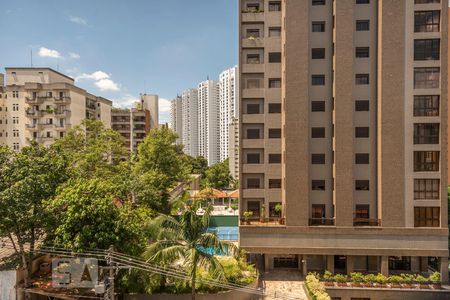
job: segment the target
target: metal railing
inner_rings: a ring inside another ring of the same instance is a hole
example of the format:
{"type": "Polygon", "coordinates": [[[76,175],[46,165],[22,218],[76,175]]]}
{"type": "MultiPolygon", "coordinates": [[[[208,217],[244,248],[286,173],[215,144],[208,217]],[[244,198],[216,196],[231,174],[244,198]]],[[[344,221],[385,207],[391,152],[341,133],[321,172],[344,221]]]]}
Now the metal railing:
{"type": "Polygon", "coordinates": [[[335,224],[335,219],[333,218],[310,218],[309,221],[309,226],[334,226],[335,224]]]}
{"type": "Polygon", "coordinates": [[[251,217],[253,218],[244,219],[246,218],[240,218],[240,225],[243,226],[249,225],[252,226],[284,226],[285,224],[285,218],[277,218],[273,217],[267,218],[251,217]]]}
{"type": "Polygon", "coordinates": [[[354,218],[353,221],[353,226],[381,226],[381,220],[379,219],[358,218],[357,218],[354,218]]]}

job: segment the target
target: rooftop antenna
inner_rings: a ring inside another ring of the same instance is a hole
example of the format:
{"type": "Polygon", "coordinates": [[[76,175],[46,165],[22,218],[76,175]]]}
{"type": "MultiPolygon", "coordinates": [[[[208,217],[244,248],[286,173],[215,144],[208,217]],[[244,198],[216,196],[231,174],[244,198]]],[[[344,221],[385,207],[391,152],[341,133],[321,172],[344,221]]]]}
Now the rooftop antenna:
{"type": "Polygon", "coordinates": [[[31,48],[30,51],[30,66],[33,67],[33,53],[31,48]]]}

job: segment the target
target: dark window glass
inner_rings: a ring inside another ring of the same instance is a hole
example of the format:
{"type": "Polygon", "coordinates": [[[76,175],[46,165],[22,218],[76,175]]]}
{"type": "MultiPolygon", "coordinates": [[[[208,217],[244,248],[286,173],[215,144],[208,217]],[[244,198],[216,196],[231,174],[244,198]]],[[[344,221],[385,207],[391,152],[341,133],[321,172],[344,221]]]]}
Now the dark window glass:
{"type": "Polygon", "coordinates": [[[253,213],[251,218],[259,218],[260,216],[260,201],[248,201],[247,204],[247,211],[251,212],[253,213]]]}
{"type": "Polygon", "coordinates": [[[356,0],[356,4],[369,4],[370,2],[370,0],[356,0]]]}
{"type": "Polygon", "coordinates": [[[325,85],[325,75],[312,75],[312,85],[315,86],[321,85],[325,85]]]}
{"type": "Polygon", "coordinates": [[[424,88],[422,89],[435,88],[439,88],[440,82],[440,68],[436,67],[425,67],[423,68],[414,68],[414,88],[419,89],[424,88]]]}
{"type": "Polygon", "coordinates": [[[247,139],[259,139],[261,138],[260,134],[260,130],[258,129],[247,129],[247,139]]]}
{"type": "Polygon", "coordinates": [[[276,208],[277,205],[281,205],[281,202],[269,202],[269,217],[281,217],[281,212],[277,212],[275,208],[276,208]]]}
{"type": "Polygon", "coordinates": [[[414,96],[414,116],[439,116],[439,102],[440,96],[436,95],[422,95],[420,96],[414,96]]]}
{"type": "Polygon", "coordinates": [[[258,12],[260,11],[260,7],[259,3],[247,3],[246,8],[247,6],[247,12],[258,12]]]}
{"type": "Polygon", "coordinates": [[[269,103],[268,106],[269,113],[281,113],[281,104],[277,103],[269,103]]]}
{"type": "Polygon", "coordinates": [[[440,11],[436,10],[437,11],[416,11],[414,15],[414,28],[415,32],[439,32],[440,30],[440,11]]]}
{"type": "Polygon", "coordinates": [[[370,24],[369,20],[357,20],[356,23],[356,31],[369,31],[370,29],[370,24]]]}
{"type": "Polygon", "coordinates": [[[417,227],[439,227],[440,225],[440,208],[438,207],[414,207],[414,226],[417,227]]]}
{"type": "Polygon", "coordinates": [[[281,129],[276,128],[274,129],[269,129],[269,138],[281,138],[281,129]]]}
{"type": "Polygon", "coordinates": [[[247,36],[245,37],[250,38],[259,38],[260,36],[260,30],[258,29],[247,29],[247,36]]]}
{"type": "Polygon", "coordinates": [[[439,60],[440,58],[440,39],[421,39],[419,40],[415,40],[414,43],[414,60],[439,60]]]}
{"type": "Polygon", "coordinates": [[[417,200],[438,199],[439,199],[440,195],[440,179],[414,179],[414,199],[417,200]]]}
{"type": "Polygon", "coordinates": [[[269,11],[281,11],[281,1],[270,1],[269,4],[269,11]]]}
{"type": "Polygon", "coordinates": [[[311,157],[311,163],[314,164],[325,164],[325,154],[312,154],[311,157]]]}
{"type": "Polygon", "coordinates": [[[271,52],[273,53],[269,53],[269,63],[280,63],[281,61],[281,52],[271,52]]]}
{"type": "Polygon", "coordinates": [[[280,189],[281,187],[281,179],[269,179],[269,189],[280,189]]]}
{"type": "Polygon", "coordinates": [[[439,144],[439,135],[440,129],[439,131],[440,124],[438,123],[415,123],[414,126],[414,144],[439,144]]]}
{"type": "Polygon", "coordinates": [[[281,79],[269,79],[269,88],[281,88],[281,79]]]}
{"type": "Polygon", "coordinates": [[[369,164],[369,154],[367,153],[356,153],[355,156],[355,164],[369,164]]]}
{"type": "Polygon", "coordinates": [[[269,162],[270,164],[274,163],[272,164],[277,164],[281,163],[281,154],[269,154],[269,162]]]}
{"type": "Polygon", "coordinates": [[[260,182],[260,178],[247,178],[247,188],[250,189],[257,189],[261,188],[260,182]]]}
{"type": "Polygon", "coordinates": [[[324,59],[325,57],[325,48],[312,48],[311,51],[312,55],[312,59],[324,59]]]}
{"type": "Polygon", "coordinates": [[[325,5],[326,1],[324,0],[312,0],[312,4],[313,6],[320,5],[325,5]]]}
{"type": "Polygon", "coordinates": [[[260,105],[258,104],[247,104],[247,114],[260,114],[260,105]]]}
{"type": "Polygon", "coordinates": [[[325,32],[325,22],[312,22],[312,32],[325,32]]]}
{"type": "Polygon", "coordinates": [[[258,54],[247,54],[247,63],[250,64],[259,64],[260,62],[260,55],[258,54]]]}
{"type": "Polygon", "coordinates": [[[247,164],[260,164],[260,154],[258,153],[248,153],[247,156],[247,164]]]}
{"type": "Polygon", "coordinates": [[[356,47],[355,52],[355,56],[358,58],[368,58],[369,56],[369,47],[356,47]]]}
{"type": "Polygon", "coordinates": [[[362,191],[368,191],[369,189],[369,180],[355,180],[355,190],[362,191]]]}
{"type": "Polygon", "coordinates": [[[358,138],[368,138],[369,136],[369,127],[355,127],[355,137],[358,138]]]}
{"type": "Polygon", "coordinates": [[[440,156],[440,152],[438,151],[414,151],[414,171],[416,172],[420,172],[439,171],[440,156]]]}
{"type": "Polygon", "coordinates": [[[324,112],[325,110],[325,101],[312,101],[311,104],[311,108],[312,112],[324,112]]]}
{"type": "Polygon", "coordinates": [[[312,180],[312,190],[317,190],[324,191],[326,187],[325,186],[325,180],[312,180]]]}
{"type": "Polygon", "coordinates": [[[312,218],[317,219],[325,218],[326,213],[325,209],[325,205],[323,204],[313,204],[312,207],[312,218]]]}
{"type": "Polygon", "coordinates": [[[323,127],[314,127],[312,128],[311,129],[311,134],[312,138],[325,138],[325,128],[323,127]]]}
{"type": "Polygon", "coordinates": [[[368,205],[356,205],[355,208],[355,218],[358,219],[369,219],[370,217],[370,211],[369,213],[370,206],[368,205]]]}
{"type": "Polygon", "coordinates": [[[365,85],[369,84],[369,74],[356,74],[355,77],[355,84],[358,85],[365,85]]]}
{"type": "Polygon", "coordinates": [[[281,28],[279,27],[270,27],[269,30],[269,37],[280,37],[281,35],[281,28]]]}
{"type": "Polygon", "coordinates": [[[415,0],[415,4],[427,4],[436,3],[440,3],[440,0],[415,0]]]}
{"type": "Polygon", "coordinates": [[[355,103],[355,111],[369,111],[369,100],[356,100],[355,103]]]}

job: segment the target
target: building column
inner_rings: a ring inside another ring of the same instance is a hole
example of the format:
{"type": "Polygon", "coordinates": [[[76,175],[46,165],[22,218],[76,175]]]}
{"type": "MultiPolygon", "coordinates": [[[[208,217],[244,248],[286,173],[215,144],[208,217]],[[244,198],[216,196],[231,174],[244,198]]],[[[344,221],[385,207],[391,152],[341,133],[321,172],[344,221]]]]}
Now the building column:
{"type": "Polygon", "coordinates": [[[328,255],[326,259],[327,259],[327,271],[332,272],[330,273],[334,274],[334,255],[328,255]]]}
{"type": "Polygon", "coordinates": [[[449,276],[448,274],[449,270],[448,267],[449,263],[448,261],[448,257],[440,257],[440,267],[441,279],[441,283],[446,284],[448,284],[449,280],[449,276]]]}
{"type": "Polygon", "coordinates": [[[420,271],[421,257],[413,256],[411,256],[411,271],[415,273],[419,273],[420,271]]]}
{"type": "Polygon", "coordinates": [[[347,255],[346,258],[346,265],[347,275],[350,275],[353,271],[354,273],[354,262],[355,258],[356,257],[352,256],[347,255]]]}
{"type": "Polygon", "coordinates": [[[265,272],[268,272],[271,268],[269,259],[269,255],[265,254],[263,256],[264,258],[265,272]]]}
{"type": "Polygon", "coordinates": [[[380,265],[381,274],[386,275],[384,276],[389,276],[389,257],[387,256],[381,256],[381,267],[380,265]]]}
{"type": "Polygon", "coordinates": [[[428,272],[428,257],[420,257],[420,265],[421,263],[420,270],[422,272],[428,272]]]}
{"type": "Polygon", "coordinates": [[[301,262],[302,268],[302,272],[303,276],[305,276],[306,277],[308,273],[307,268],[307,255],[303,255],[302,258],[301,262]]]}

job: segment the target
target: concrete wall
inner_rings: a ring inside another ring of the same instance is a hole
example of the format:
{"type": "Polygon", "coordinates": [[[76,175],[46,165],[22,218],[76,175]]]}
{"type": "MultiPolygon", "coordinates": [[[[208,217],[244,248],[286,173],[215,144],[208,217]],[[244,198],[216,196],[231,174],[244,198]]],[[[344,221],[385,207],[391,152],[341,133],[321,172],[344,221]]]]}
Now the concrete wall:
{"type": "Polygon", "coordinates": [[[393,300],[397,299],[420,300],[443,300],[450,299],[450,291],[428,291],[424,290],[416,291],[384,289],[368,289],[346,288],[327,288],[327,291],[331,298],[338,297],[342,300],[349,300],[352,298],[367,298],[373,300],[393,300]]]}
{"type": "Polygon", "coordinates": [[[16,300],[15,283],[16,285],[16,271],[14,270],[9,270],[7,271],[0,271],[0,299],[5,300],[16,300]]]}

